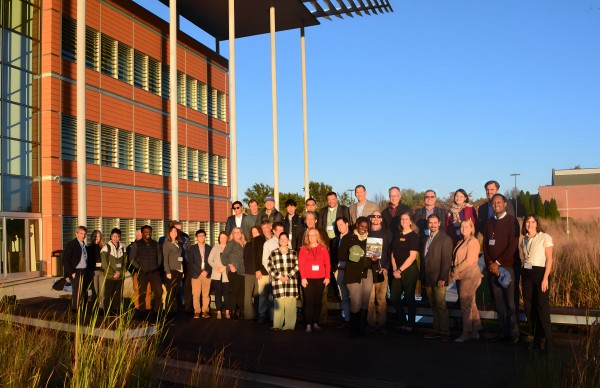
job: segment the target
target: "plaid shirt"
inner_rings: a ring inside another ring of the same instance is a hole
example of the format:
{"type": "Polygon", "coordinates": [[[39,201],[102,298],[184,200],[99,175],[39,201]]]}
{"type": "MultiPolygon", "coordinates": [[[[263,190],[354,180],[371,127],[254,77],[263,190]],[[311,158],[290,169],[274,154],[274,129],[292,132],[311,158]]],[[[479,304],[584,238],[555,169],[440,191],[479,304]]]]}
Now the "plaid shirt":
{"type": "Polygon", "coordinates": [[[298,298],[298,293],[297,280],[294,275],[298,272],[298,260],[296,252],[290,249],[286,255],[282,254],[278,248],[270,254],[268,264],[268,270],[272,280],[273,294],[273,298],[290,297],[298,298]],[[282,282],[279,280],[282,276],[287,276],[288,278],[287,282],[282,282]]]}

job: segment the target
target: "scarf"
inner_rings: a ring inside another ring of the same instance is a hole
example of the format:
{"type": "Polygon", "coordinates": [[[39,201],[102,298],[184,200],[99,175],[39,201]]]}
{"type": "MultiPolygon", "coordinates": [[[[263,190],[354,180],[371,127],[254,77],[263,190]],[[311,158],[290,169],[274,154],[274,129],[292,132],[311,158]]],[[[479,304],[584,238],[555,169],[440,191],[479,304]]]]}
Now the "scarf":
{"type": "Polygon", "coordinates": [[[366,240],[368,236],[368,232],[365,233],[361,235],[356,228],[354,231],[354,234],[358,237],[359,241],[364,241],[366,240]]]}
{"type": "Polygon", "coordinates": [[[471,207],[473,206],[469,203],[464,202],[461,206],[455,203],[452,204],[450,210],[453,219],[452,223],[460,223],[461,220],[459,212],[462,210],[466,207],[471,207]]]}

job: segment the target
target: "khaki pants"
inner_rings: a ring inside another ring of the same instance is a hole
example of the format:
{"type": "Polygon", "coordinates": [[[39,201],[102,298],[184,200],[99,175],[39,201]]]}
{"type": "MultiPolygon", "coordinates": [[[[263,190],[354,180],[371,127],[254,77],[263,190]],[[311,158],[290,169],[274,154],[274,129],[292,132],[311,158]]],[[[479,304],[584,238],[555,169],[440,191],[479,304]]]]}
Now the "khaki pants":
{"type": "Polygon", "coordinates": [[[384,281],[379,283],[374,283],[370,297],[368,309],[368,324],[374,327],[380,327],[385,326],[387,314],[387,305],[386,298],[388,283],[388,274],[386,270],[384,273],[384,281]]]}
{"type": "Polygon", "coordinates": [[[207,277],[200,276],[197,278],[192,278],[191,281],[193,304],[194,313],[209,312],[210,308],[210,290],[211,280],[207,277]],[[202,295],[202,308],[200,302],[200,298],[202,295]]]}
{"type": "MultiPolygon", "coordinates": [[[[133,282],[134,295],[133,300],[134,298],[134,304],[136,309],[139,309],[139,283],[138,279],[139,273],[135,272],[133,282]]],[[[147,287],[145,299],[145,310],[150,310],[152,307],[151,303],[152,297],[151,292],[151,285],[149,284],[148,283],[147,287]]]]}
{"type": "Polygon", "coordinates": [[[296,305],[296,297],[282,297],[280,298],[274,298],[274,306],[273,329],[294,330],[296,323],[297,312],[296,305]]]}

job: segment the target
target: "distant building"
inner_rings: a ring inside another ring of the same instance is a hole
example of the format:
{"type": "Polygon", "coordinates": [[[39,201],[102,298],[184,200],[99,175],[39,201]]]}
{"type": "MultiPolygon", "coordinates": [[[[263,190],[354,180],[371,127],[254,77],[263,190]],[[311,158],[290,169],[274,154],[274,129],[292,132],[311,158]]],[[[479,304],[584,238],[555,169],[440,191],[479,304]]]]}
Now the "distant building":
{"type": "Polygon", "coordinates": [[[553,197],[556,201],[561,217],[568,217],[579,220],[600,219],[600,168],[576,168],[578,169],[560,170],[552,170],[552,186],[539,186],[539,195],[541,195],[543,201],[550,201],[553,197]]]}

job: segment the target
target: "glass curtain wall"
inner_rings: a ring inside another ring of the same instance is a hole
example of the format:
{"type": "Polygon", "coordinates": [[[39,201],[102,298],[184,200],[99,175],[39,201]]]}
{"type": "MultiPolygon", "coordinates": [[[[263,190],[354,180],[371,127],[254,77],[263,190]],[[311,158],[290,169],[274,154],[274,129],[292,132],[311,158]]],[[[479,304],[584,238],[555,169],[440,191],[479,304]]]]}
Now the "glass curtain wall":
{"type": "Polygon", "coordinates": [[[40,232],[40,221],[30,219],[40,212],[40,114],[39,110],[40,84],[40,0],[0,0],[0,194],[0,215],[3,226],[2,235],[2,250],[0,272],[9,273],[37,271],[39,262],[40,232]]]}

